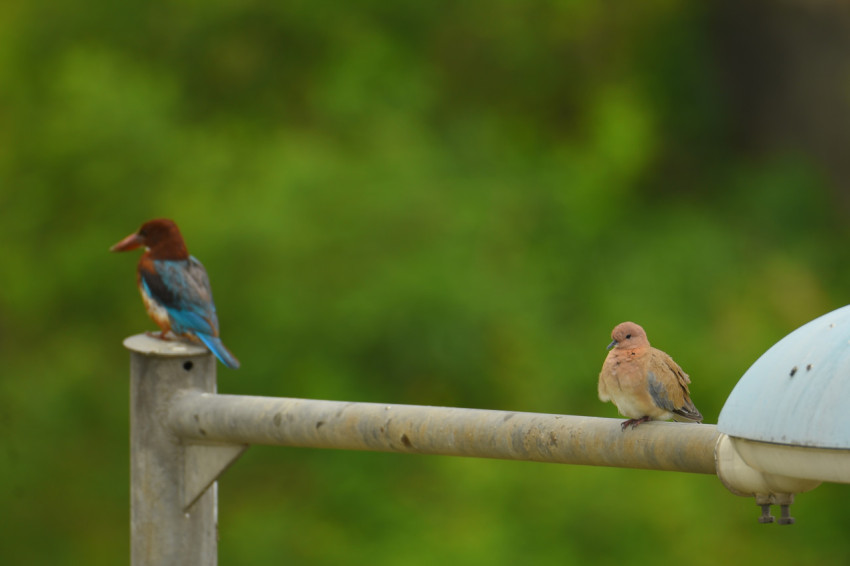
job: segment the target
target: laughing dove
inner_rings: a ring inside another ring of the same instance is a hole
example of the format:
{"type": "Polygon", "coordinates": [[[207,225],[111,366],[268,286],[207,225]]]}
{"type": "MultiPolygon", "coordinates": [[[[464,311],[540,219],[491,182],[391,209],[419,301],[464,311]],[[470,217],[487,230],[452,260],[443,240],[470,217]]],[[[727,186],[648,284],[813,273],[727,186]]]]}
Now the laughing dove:
{"type": "Polygon", "coordinates": [[[622,415],[630,418],[621,424],[622,431],[651,420],[673,420],[687,422],[701,422],[703,417],[691,401],[688,386],[690,379],[677,363],[666,353],[650,346],[644,328],[632,322],[623,322],[612,330],[612,341],[600,374],[598,388],[599,397],[603,402],[612,401],[622,415]]]}

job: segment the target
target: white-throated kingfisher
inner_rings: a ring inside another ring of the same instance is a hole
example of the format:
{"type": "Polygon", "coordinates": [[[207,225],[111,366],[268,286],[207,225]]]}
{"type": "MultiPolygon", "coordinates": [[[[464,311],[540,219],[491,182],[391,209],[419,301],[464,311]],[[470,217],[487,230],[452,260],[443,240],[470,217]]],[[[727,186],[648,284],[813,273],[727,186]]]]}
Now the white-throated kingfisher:
{"type": "Polygon", "coordinates": [[[201,263],[189,254],[176,223],[168,219],[155,219],[144,223],[139,230],[112,246],[109,251],[128,251],[142,246],[146,248],[137,265],[137,283],[148,314],[161,330],[160,338],[165,339],[169,329],[174,335],[199,340],[226,366],[232,369],[238,368],[240,364],[236,357],[225,347],[219,336],[219,326],[207,272],[201,263]]]}

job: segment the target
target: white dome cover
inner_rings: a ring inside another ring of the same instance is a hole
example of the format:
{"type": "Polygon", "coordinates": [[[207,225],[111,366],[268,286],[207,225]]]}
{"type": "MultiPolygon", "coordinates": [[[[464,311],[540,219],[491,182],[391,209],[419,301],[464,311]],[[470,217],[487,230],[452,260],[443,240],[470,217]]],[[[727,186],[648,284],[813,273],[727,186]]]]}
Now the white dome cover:
{"type": "Polygon", "coordinates": [[[818,318],[797,329],[778,342],[759,358],[745,373],[728,398],[719,416],[718,429],[728,435],[757,441],[790,445],[834,449],[850,449],[850,306],[845,306],[818,318]]]}

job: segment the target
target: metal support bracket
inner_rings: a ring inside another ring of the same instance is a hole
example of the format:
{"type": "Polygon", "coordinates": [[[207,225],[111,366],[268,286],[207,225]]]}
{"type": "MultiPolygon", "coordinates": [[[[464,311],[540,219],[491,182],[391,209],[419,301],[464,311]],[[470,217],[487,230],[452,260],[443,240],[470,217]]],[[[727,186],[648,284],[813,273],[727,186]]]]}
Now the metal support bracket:
{"type": "Polygon", "coordinates": [[[206,491],[247,449],[250,445],[216,444],[186,444],[184,455],[183,486],[183,500],[184,512],[188,510],[206,491]]]}

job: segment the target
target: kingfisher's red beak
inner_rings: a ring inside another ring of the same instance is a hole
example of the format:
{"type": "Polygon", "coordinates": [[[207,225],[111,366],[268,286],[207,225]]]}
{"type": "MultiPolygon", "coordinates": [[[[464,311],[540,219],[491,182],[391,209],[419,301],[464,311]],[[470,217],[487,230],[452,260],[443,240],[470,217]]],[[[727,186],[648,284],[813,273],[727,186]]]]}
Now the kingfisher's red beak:
{"type": "Polygon", "coordinates": [[[127,251],[135,249],[143,245],[144,243],[143,239],[137,232],[128,236],[111,247],[110,251],[114,252],[127,251]]]}

